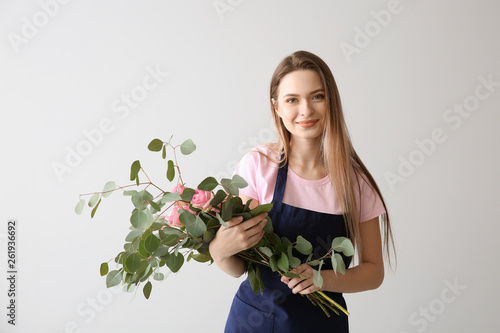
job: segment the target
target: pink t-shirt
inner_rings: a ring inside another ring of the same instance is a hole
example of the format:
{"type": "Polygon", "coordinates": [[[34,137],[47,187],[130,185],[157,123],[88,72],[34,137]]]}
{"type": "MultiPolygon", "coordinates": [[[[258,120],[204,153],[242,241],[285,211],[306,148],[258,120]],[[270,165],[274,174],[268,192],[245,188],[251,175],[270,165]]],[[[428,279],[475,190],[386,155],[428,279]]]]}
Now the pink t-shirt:
{"type": "MultiPolygon", "coordinates": [[[[293,206],[319,212],[339,215],[343,213],[336,193],[331,183],[329,175],[319,180],[308,180],[300,177],[290,168],[288,168],[287,180],[285,190],[283,197],[283,203],[293,206]]],[[[257,150],[267,155],[272,159],[277,159],[275,155],[271,155],[268,148],[264,146],[259,146],[244,155],[238,164],[234,172],[242,177],[248,182],[248,186],[240,190],[240,194],[244,195],[256,200],[261,204],[272,202],[278,171],[278,165],[256,151],[257,150]]],[[[379,196],[366,182],[362,177],[358,176],[361,186],[361,196],[359,212],[360,222],[366,222],[386,212],[379,196]]],[[[359,192],[357,186],[354,186],[356,198],[359,198],[359,192]]]]}

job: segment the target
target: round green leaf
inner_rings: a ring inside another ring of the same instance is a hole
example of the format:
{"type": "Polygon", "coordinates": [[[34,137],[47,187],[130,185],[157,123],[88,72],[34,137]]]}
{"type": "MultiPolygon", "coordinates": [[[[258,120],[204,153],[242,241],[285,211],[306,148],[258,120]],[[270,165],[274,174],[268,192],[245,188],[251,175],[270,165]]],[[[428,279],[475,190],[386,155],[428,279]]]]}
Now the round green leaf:
{"type": "Polygon", "coordinates": [[[212,191],[218,184],[217,180],[213,177],[207,177],[199,184],[197,188],[204,191],[212,191]]]}
{"type": "Polygon", "coordinates": [[[114,271],[109,272],[106,278],[106,285],[109,289],[110,288],[117,285],[121,283],[122,279],[122,275],[120,271],[116,270],[112,270],[114,271]]]}
{"type": "Polygon", "coordinates": [[[146,190],[142,190],[136,194],[132,194],[132,201],[135,207],[140,209],[144,209],[147,208],[149,202],[153,200],[153,196],[146,190]]]}
{"type": "Polygon", "coordinates": [[[323,279],[319,271],[313,269],[313,282],[318,288],[322,288],[323,284],[323,279]]]}
{"type": "Polygon", "coordinates": [[[281,258],[279,259],[277,264],[279,268],[280,269],[285,272],[289,271],[289,264],[288,257],[286,253],[282,253],[281,258]]]}
{"type": "Polygon", "coordinates": [[[181,197],[178,192],[170,193],[172,192],[166,192],[162,197],[161,202],[164,203],[168,202],[181,200],[181,197]]]}
{"type": "Polygon", "coordinates": [[[144,287],[143,289],[143,293],[146,299],[149,299],[152,289],[152,285],[150,281],[148,281],[144,287]]]}
{"type": "Polygon", "coordinates": [[[103,189],[102,192],[103,192],[102,196],[105,198],[109,197],[113,192],[113,191],[116,187],[116,183],[114,181],[110,181],[105,184],[103,189]]]}
{"type": "Polygon", "coordinates": [[[148,252],[152,253],[158,249],[159,241],[159,240],[154,234],[150,234],[146,239],[144,243],[145,248],[148,252]]]}
{"type": "Polygon", "coordinates": [[[341,252],[345,255],[348,256],[352,256],[354,253],[354,249],[352,243],[350,239],[345,237],[336,237],[332,242],[332,249],[333,249],[337,252],[341,252]]]}
{"type": "Polygon", "coordinates": [[[180,213],[179,218],[186,228],[186,231],[191,235],[196,237],[201,236],[202,236],[205,231],[207,230],[206,225],[203,221],[199,216],[199,215],[194,216],[190,213],[183,210],[183,211],[184,212],[180,213]],[[183,214],[190,214],[188,215],[183,215],[187,217],[183,219],[182,220],[181,216],[183,214]],[[186,216],[192,216],[195,218],[188,217],[186,216]]]}
{"type": "Polygon", "coordinates": [[[90,207],[94,207],[98,201],[100,197],[100,194],[98,193],[94,193],[96,194],[93,194],[89,200],[88,205],[90,207]]]}
{"type": "Polygon", "coordinates": [[[265,212],[269,212],[272,209],[273,205],[274,204],[270,203],[268,204],[263,204],[256,207],[252,210],[250,212],[253,217],[265,212]]]}
{"type": "Polygon", "coordinates": [[[180,147],[181,149],[181,153],[185,155],[191,154],[196,148],[196,146],[190,138],[182,143],[180,147]]]}
{"type": "Polygon", "coordinates": [[[145,230],[150,227],[153,222],[153,218],[152,213],[148,210],[142,210],[134,209],[134,210],[131,216],[130,221],[131,223],[136,229],[145,230]]]}
{"type": "Polygon", "coordinates": [[[132,163],[131,168],[130,180],[135,180],[137,177],[138,179],[138,174],[141,168],[140,162],[141,161],[137,160],[132,163]]]}
{"type": "Polygon", "coordinates": [[[107,274],[108,274],[109,269],[108,265],[109,264],[105,262],[101,264],[100,269],[100,275],[103,276],[107,274]]]}
{"type": "Polygon", "coordinates": [[[196,192],[195,190],[187,187],[185,187],[181,195],[181,199],[184,201],[188,202],[192,200],[193,197],[196,192]]]}
{"type": "Polygon", "coordinates": [[[165,279],[165,277],[163,273],[161,273],[157,272],[159,273],[154,273],[153,278],[154,280],[161,281],[165,279]]]}
{"type": "Polygon", "coordinates": [[[178,254],[171,254],[166,261],[166,263],[170,270],[175,273],[176,272],[181,268],[184,262],[184,256],[180,253],[176,253],[178,254]]]}
{"type": "Polygon", "coordinates": [[[305,255],[307,255],[311,253],[313,249],[312,246],[312,244],[301,236],[299,235],[297,238],[297,239],[295,247],[299,252],[305,255]]]}
{"type": "Polygon", "coordinates": [[[132,273],[137,272],[139,268],[141,268],[142,259],[141,258],[138,253],[133,253],[127,257],[124,263],[124,267],[127,272],[132,273]]]}
{"type": "Polygon", "coordinates": [[[169,160],[167,164],[167,171],[166,175],[167,179],[171,182],[174,179],[175,175],[175,169],[174,164],[172,160],[169,160]]]}
{"type": "Polygon", "coordinates": [[[128,235],[126,236],[125,241],[128,242],[132,242],[143,234],[143,232],[142,230],[138,230],[134,229],[135,230],[130,231],[128,235]]]}
{"type": "Polygon", "coordinates": [[[260,247],[259,250],[261,252],[268,257],[271,257],[273,253],[272,253],[271,249],[270,249],[267,247],[260,247]]]}
{"type": "Polygon", "coordinates": [[[232,177],[232,184],[239,188],[244,188],[248,186],[248,183],[240,176],[236,174],[232,177]]]}
{"type": "Polygon", "coordinates": [[[193,258],[195,261],[203,263],[204,262],[206,262],[212,260],[212,256],[211,258],[210,254],[199,254],[201,253],[194,254],[191,252],[188,258],[188,260],[191,258],[193,258]]]}
{"type": "Polygon", "coordinates": [[[163,246],[159,246],[155,251],[153,255],[157,257],[161,257],[165,255],[169,252],[169,247],[163,246]]]}
{"type": "Polygon", "coordinates": [[[163,142],[159,139],[154,139],[149,143],[148,148],[151,151],[157,152],[161,150],[162,150],[163,146],[163,142]]]}
{"type": "Polygon", "coordinates": [[[80,199],[78,203],[75,208],[75,213],[79,215],[81,214],[85,205],[86,201],[84,199],[80,199]]]}
{"type": "Polygon", "coordinates": [[[207,229],[203,234],[203,240],[205,243],[209,243],[215,236],[215,233],[213,229],[207,229]]]}
{"type": "Polygon", "coordinates": [[[218,190],[213,199],[211,200],[210,205],[212,206],[216,206],[220,204],[226,197],[227,195],[225,191],[223,190],[218,190]]]}
{"type": "Polygon", "coordinates": [[[341,255],[337,253],[335,253],[334,256],[331,257],[332,264],[332,268],[335,273],[340,272],[341,274],[345,274],[345,264],[341,255]]]}
{"type": "Polygon", "coordinates": [[[161,241],[161,243],[167,246],[171,246],[175,245],[178,241],[179,239],[179,235],[173,234],[171,234],[166,237],[166,238],[161,241]]]}

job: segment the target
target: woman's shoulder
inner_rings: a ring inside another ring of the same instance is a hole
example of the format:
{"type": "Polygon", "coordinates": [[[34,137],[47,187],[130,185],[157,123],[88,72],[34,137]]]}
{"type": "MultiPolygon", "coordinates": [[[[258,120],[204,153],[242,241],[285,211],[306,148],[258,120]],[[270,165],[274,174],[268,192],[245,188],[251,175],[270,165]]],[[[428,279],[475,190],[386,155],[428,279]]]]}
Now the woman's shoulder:
{"type": "Polygon", "coordinates": [[[253,162],[253,163],[263,167],[277,167],[279,164],[279,155],[276,149],[272,145],[268,144],[263,144],[265,145],[260,145],[255,147],[251,149],[243,155],[242,159],[248,162],[253,162]]]}

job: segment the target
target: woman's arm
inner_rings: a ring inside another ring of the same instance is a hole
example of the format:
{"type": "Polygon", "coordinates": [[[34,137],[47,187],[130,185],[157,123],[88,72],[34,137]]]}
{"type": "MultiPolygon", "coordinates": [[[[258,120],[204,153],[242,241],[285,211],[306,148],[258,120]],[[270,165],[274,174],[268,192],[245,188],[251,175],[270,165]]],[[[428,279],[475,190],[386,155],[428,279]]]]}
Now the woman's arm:
{"type": "MultiPolygon", "coordinates": [[[[212,257],[219,268],[229,275],[236,277],[241,276],[246,270],[244,260],[236,255],[239,252],[247,249],[258,243],[265,233],[263,229],[266,224],[265,219],[268,213],[263,213],[251,219],[244,221],[242,217],[235,217],[226,222],[230,228],[220,227],[214,239],[210,242],[209,249],[212,257]],[[259,223],[263,221],[265,223],[259,223]]],[[[257,200],[252,199],[250,206],[251,210],[259,205],[257,200]]],[[[244,204],[251,198],[240,194],[240,196],[244,204]]]]}
{"type": "MultiPolygon", "coordinates": [[[[335,292],[350,293],[374,289],[378,288],[381,284],[384,278],[384,266],[382,252],[381,238],[379,226],[379,221],[378,217],[360,224],[360,231],[363,253],[361,264],[346,270],[345,275],[339,273],[335,274],[332,270],[322,270],[323,284],[322,290],[335,292]]],[[[301,265],[295,269],[298,273],[308,277],[307,279],[301,278],[287,279],[289,278],[282,278],[283,282],[288,284],[294,293],[308,294],[319,289],[312,283],[312,268],[308,265],[301,265]]]]}

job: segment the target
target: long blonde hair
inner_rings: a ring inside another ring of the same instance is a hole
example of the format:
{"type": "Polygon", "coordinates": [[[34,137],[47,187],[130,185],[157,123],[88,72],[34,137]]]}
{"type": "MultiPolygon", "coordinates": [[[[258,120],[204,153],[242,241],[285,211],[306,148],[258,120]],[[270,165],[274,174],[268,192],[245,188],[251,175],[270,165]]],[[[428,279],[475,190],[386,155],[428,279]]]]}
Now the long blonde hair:
{"type": "Polygon", "coordinates": [[[339,199],[346,225],[348,234],[357,249],[359,263],[363,260],[360,235],[358,210],[360,202],[355,195],[354,186],[358,186],[358,192],[361,196],[360,186],[356,174],[364,178],[371,188],[377,192],[380,197],[386,212],[382,216],[382,232],[385,252],[390,262],[389,243],[394,247],[394,243],[388,211],[382,195],[374,179],[361,160],[353,147],[349,133],[344,119],[339,92],[331,70],[321,58],[307,51],[297,51],[283,59],[274,72],[271,80],[270,89],[271,112],[278,135],[278,141],[268,146],[280,155],[285,155],[279,162],[287,161],[290,153],[290,134],[275,111],[278,99],[278,88],[283,77],[292,72],[299,70],[312,70],[318,73],[325,90],[326,100],[329,111],[326,117],[320,148],[322,162],[329,172],[335,190],[339,199]]]}

